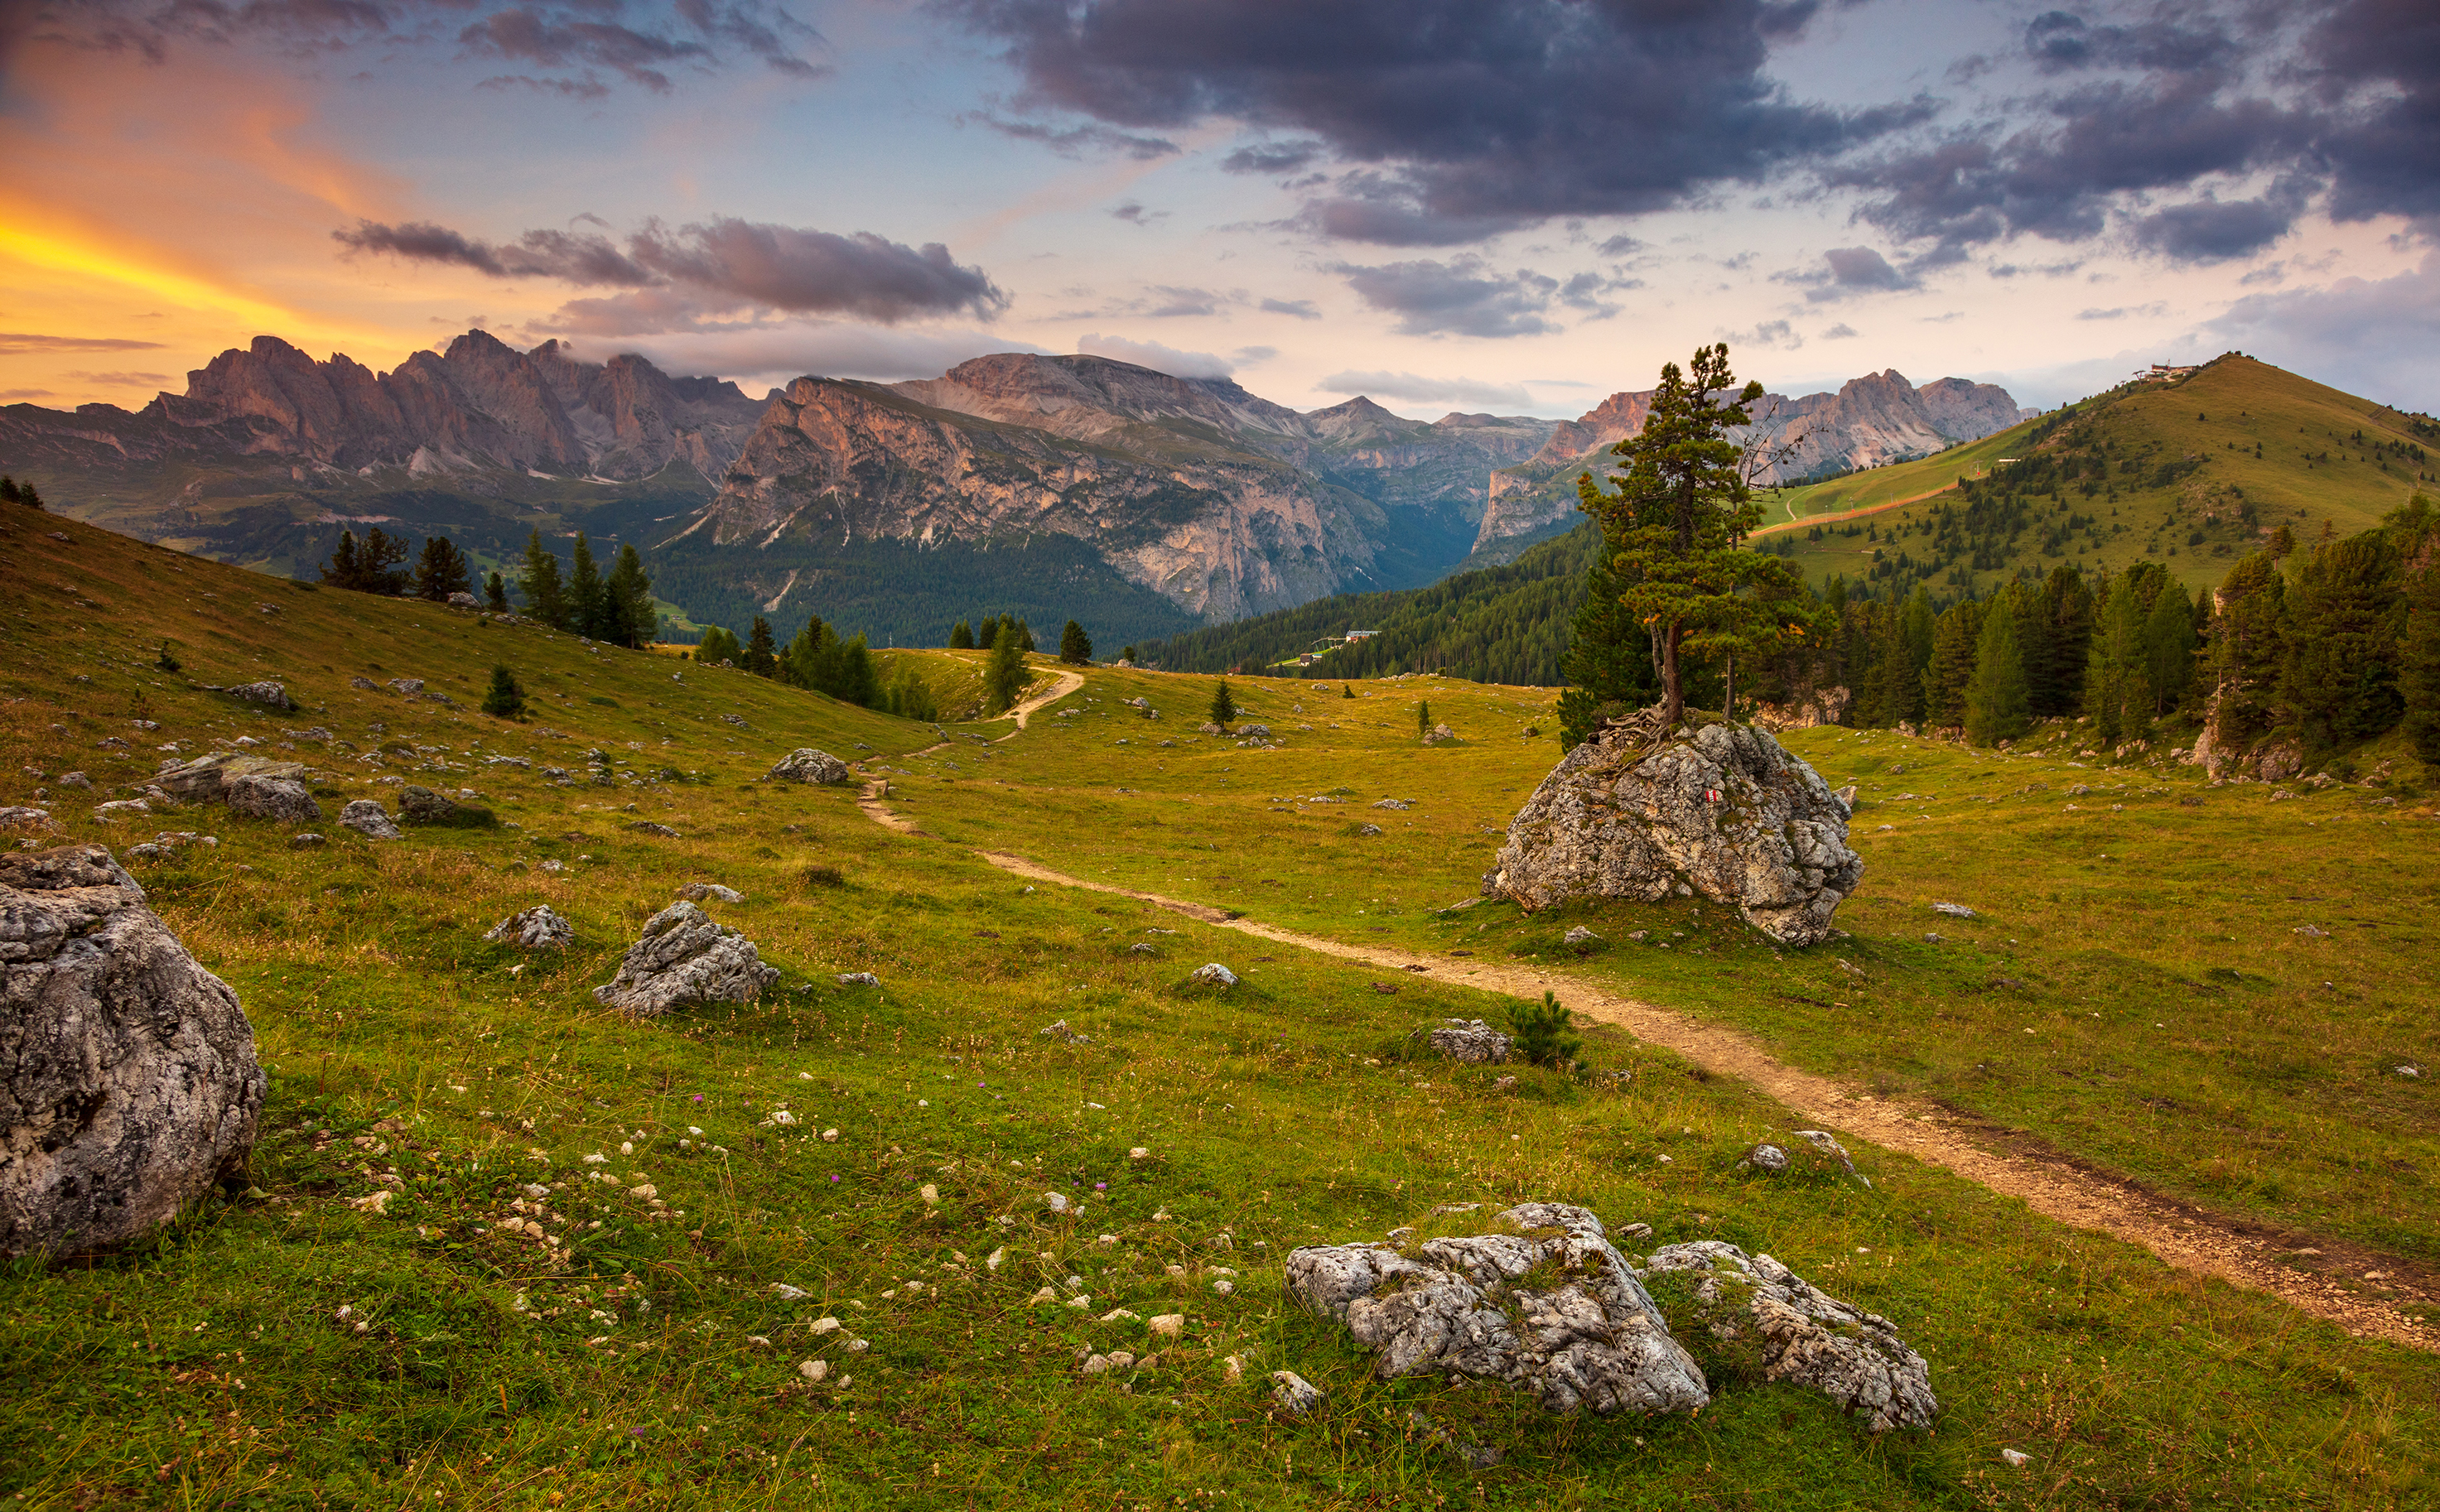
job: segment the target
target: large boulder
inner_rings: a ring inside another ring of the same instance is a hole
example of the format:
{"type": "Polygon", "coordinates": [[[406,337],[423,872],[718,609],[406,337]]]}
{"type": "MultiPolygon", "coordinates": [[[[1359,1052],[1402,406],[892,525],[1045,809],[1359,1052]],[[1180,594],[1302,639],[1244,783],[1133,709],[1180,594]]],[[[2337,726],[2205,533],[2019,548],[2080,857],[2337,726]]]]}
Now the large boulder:
{"type": "Polygon", "coordinates": [[[103,847],[76,845],[0,855],[0,1254],[86,1253],[126,1243],[177,1215],[242,1160],[254,1139],[266,1087],[249,1023],[233,990],[196,963],[146,905],[143,891],[103,847]]]}
{"type": "Polygon", "coordinates": [[[1357,1343],[1377,1354],[1375,1372],[1384,1380],[1412,1374],[1462,1375],[1500,1381],[1528,1390],[1549,1410],[1660,1413],[1699,1410],[1711,1397],[1699,1367],[1670,1335],[1665,1318],[1589,1210],[1562,1204],[1526,1203],[1499,1215],[1509,1232],[1426,1240],[1408,1252],[1385,1243],[1301,1248],[1285,1261],[1288,1289],[1310,1310],[1343,1321],[1357,1343]]]}
{"type": "Polygon", "coordinates": [[[323,814],[306,788],[296,779],[249,774],[225,782],[223,792],[231,813],[285,824],[318,822],[323,814]]]}
{"type": "Polygon", "coordinates": [[[768,775],[774,778],[825,785],[842,785],[852,782],[852,774],[845,762],[817,749],[801,747],[781,759],[771,768],[768,775]]]}
{"type": "Polygon", "coordinates": [[[692,1004],[752,1002],[780,978],[778,969],[761,962],[755,946],[738,931],[718,924],[692,903],[679,900],[648,920],[639,938],[629,948],[613,981],[595,989],[596,1000],[636,1017],[651,1017],[692,1004]]]}
{"type": "Polygon", "coordinates": [[[308,774],[306,766],[294,761],[278,761],[239,752],[217,752],[185,761],[168,760],[151,780],[151,784],[182,800],[200,802],[225,802],[230,784],[242,777],[255,776],[282,781],[301,781],[308,774]]]}
{"type": "Polygon", "coordinates": [[[1482,1020],[1447,1019],[1439,1025],[1416,1031],[1413,1037],[1422,1037],[1432,1051],[1451,1060],[1471,1064],[1498,1064],[1506,1061],[1513,1048],[1512,1037],[1494,1028],[1482,1020]]]}
{"type": "Polygon", "coordinates": [[[282,683],[271,679],[216,689],[242,701],[284,710],[292,710],[297,706],[287,692],[282,683]]]}
{"type": "Polygon", "coordinates": [[[1694,1276],[1704,1326],[1722,1340],[1752,1339],[1760,1345],[1767,1379],[1793,1381],[1821,1391],[1879,1433],[1893,1428],[1929,1428],[1939,1408],[1923,1358],[1906,1345],[1889,1321],[1823,1294],[1767,1254],[1751,1254],[1726,1241],[1699,1241],[1664,1247],[1648,1256],[1644,1275],[1685,1272],[1694,1276]]]}
{"type": "Polygon", "coordinates": [[[1807,946],[1830,936],[1835,906],[1860,882],[1863,861],[1846,845],[1848,813],[1815,771],[1763,730],[1721,724],[1661,732],[1649,715],[1614,725],[1568,754],[1514,818],[1483,892],[1512,898],[1530,911],[1589,896],[1656,901],[1676,892],[1736,905],[1748,921],[1785,945],[1807,946]]]}
{"type": "Polygon", "coordinates": [[[373,840],[393,840],[402,838],[402,832],[379,802],[371,799],[357,799],[348,803],[341,811],[339,822],[342,826],[373,840]]]}
{"type": "Polygon", "coordinates": [[[497,820],[491,810],[477,806],[462,804],[422,786],[410,784],[402,788],[399,800],[400,819],[403,823],[443,827],[492,827],[497,820]]]}

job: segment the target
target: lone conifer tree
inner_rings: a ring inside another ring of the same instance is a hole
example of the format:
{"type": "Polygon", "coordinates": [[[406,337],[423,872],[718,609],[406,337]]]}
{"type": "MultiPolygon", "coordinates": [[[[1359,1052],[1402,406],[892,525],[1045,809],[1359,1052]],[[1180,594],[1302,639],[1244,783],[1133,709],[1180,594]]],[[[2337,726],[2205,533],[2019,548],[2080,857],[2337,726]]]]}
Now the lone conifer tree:
{"type": "Polygon", "coordinates": [[[2029,726],[2029,699],[2022,655],[2008,595],[1994,597],[1983,621],[1976,650],[1975,667],[1965,696],[1965,726],[1969,741],[1981,747],[2019,738],[2029,726]]]}
{"type": "Polygon", "coordinates": [[[968,621],[961,619],[952,628],[947,648],[954,649],[976,649],[977,644],[974,629],[968,621]]]}
{"type": "Polygon", "coordinates": [[[772,631],[766,619],[757,614],[753,620],[742,665],[744,668],[754,675],[766,678],[774,677],[777,665],[777,648],[772,631]]]}
{"type": "Polygon", "coordinates": [[[1062,664],[1075,666],[1090,665],[1092,653],[1091,642],[1078,621],[1071,618],[1066,624],[1062,632],[1059,656],[1062,664]]]}
{"type": "Polygon", "coordinates": [[[631,543],[621,544],[612,572],[602,586],[601,628],[597,637],[629,648],[639,648],[649,643],[659,622],[649,578],[645,575],[637,549],[631,543]]]}
{"type": "Polygon", "coordinates": [[[529,614],[553,629],[565,631],[569,628],[558,558],[544,545],[537,527],[530,532],[519,582],[519,589],[529,614]]]}
{"type": "Polygon", "coordinates": [[[1432,721],[1428,701],[1419,701],[1416,710],[1416,722],[1419,738],[1428,738],[1432,729],[1432,721]]]}
{"type": "Polygon", "coordinates": [[[489,575],[485,587],[486,607],[493,613],[505,614],[510,610],[505,578],[502,574],[495,570],[489,575]]]}
{"type": "Polygon", "coordinates": [[[596,639],[606,638],[603,628],[605,601],[604,587],[585,533],[580,530],[576,537],[571,559],[571,568],[565,596],[569,629],[581,635],[596,639]]]}
{"type": "Polygon", "coordinates": [[[1353,693],[1352,684],[1343,684],[1342,700],[1354,700],[1356,696],[1353,693]]]}
{"type": "Polygon", "coordinates": [[[445,602],[452,595],[472,592],[471,572],[466,559],[446,536],[432,536],[425,541],[413,578],[413,584],[417,596],[434,602],[445,602]]]}
{"type": "Polygon", "coordinates": [[[992,654],[985,672],[986,713],[996,715],[1006,711],[1016,703],[1030,676],[1023,659],[1025,654],[1018,632],[1013,625],[1003,621],[998,627],[991,649],[992,654]]]}
{"type": "Polygon", "coordinates": [[[1217,680],[1209,708],[1211,721],[1224,729],[1234,720],[1239,711],[1234,703],[1226,677],[1217,680]]]}
{"type": "Polygon", "coordinates": [[[1748,453],[1726,433],[1751,423],[1748,406],[1764,397],[1760,382],[1748,382],[1732,400],[1725,398],[1734,384],[1725,344],[1698,348],[1687,372],[1664,364],[1643,430],[1611,449],[1628,467],[1606,491],[1587,473],[1578,479],[1581,507],[1603,525],[1623,608],[1658,644],[1661,717],[1673,726],[1684,716],[1684,654],[1731,654],[1739,648],[1803,631],[1811,614],[1798,568],[1774,555],[1745,550],[1741,543],[1761,520],[1749,481],[1748,453]]]}
{"type": "Polygon", "coordinates": [[[526,706],[522,688],[507,667],[500,665],[493,667],[489,687],[481,704],[482,713],[495,717],[511,720],[522,719],[526,706]]]}

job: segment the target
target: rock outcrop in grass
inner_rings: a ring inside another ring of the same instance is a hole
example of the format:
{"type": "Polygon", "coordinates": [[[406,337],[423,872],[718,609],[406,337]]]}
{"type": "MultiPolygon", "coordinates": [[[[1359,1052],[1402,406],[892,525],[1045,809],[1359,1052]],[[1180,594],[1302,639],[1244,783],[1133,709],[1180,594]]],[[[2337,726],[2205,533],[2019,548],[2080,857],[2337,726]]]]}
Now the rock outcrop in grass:
{"type": "Polygon", "coordinates": [[[1833,910],[1859,882],[1864,863],[1846,845],[1848,813],[1815,771],[1763,730],[1718,724],[1660,734],[1641,717],[1613,726],[1570,752],[1537,788],[1512,822],[1483,892],[1512,898],[1530,911],[1582,898],[1620,898],[1646,901],[1694,894],[1737,906],[1747,920],[1784,945],[1808,946],[1831,935],[1833,910]]]}
{"type": "Polygon", "coordinates": [[[0,1254],[84,1253],[119,1246],[152,1230],[206,1193],[252,1147],[266,1089],[250,1025],[232,988],[199,966],[147,905],[142,888],[99,845],[0,854],[0,1254]]]}
{"type": "Polygon", "coordinates": [[[768,774],[771,778],[824,785],[844,785],[852,781],[852,774],[845,762],[817,749],[800,748],[789,754],[772,767],[768,774]]]}
{"type": "Polygon", "coordinates": [[[692,903],[681,900],[667,907],[647,922],[639,938],[628,950],[613,981],[595,989],[596,1000],[637,1018],[656,1016],[675,1008],[702,1004],[752,1002],[780,978],[778,969],[761,962],[756,947],[738,931],[719,924],[692,903]]]}
{"type": "Polygon", "coordinates": [[[228,780],[223,790],[231,813],[288,825],[318,822],[322,817],[321,809],[302,783],[293,778],[250,774],[228,780]]]}
{"type": "Polygon", "coordinates": [[[1663,1247],[1648,1258],[1645,1275],[1685,1272],[1695,1277],[1694,1291],[1704,1312],[1702,1325],[1719,1341],[1758,1343],[1766,1379],[1791,1381],[1821,1391],[1848,1412],[1861,1415],[1872,1432],[1929,1427],[1939,1409],[1923,1358],[1906,1345],[1889,1321],[1825,1295],[1767,1254],[1751,1254],[1726,1241],[1698,1241],[1663,1247]]]}
{"type": "Polygon", "coordinates": [[[513,944],[528,950],[564,950],[574,942],[574,931],[571,922],[545,904],[537,904],[502,919],[484,934],[485,940],[513,944]]]}
{"type": "Polygon", "coordinates": [[[1375,1372],[1384,1380],[1425,1372],[1503,1381],[1529,1391],[1550,1411],[1670,1413],[1697,1410],[1711,1399],[1700,1367],[1672,1337],[1663,1315],[1589,1210],[1561,1204],[1526,1202],[1499,1215],[1509,1232],[1426,1240],[1408,1251],[1384,1243],[1303,1248],[1287,1256],[1288,1289],[1308,1309],[1344,1321],[1357,1343],[1377,1354],[1375,1372]]]}

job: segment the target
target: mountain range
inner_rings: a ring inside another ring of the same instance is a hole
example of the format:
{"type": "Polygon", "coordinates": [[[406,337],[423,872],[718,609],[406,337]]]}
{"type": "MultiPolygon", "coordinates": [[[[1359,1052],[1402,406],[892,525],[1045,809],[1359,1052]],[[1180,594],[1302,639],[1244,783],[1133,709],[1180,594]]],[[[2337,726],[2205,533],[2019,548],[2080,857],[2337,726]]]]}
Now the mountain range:
{"type": "MultiPolygon", "coordinates": [[[[1922,457],[1999,433],[2038,412],[2020,408],[2003,387],[1944,378],[1917,388],[1893,369],[1851,380],[1836,391],[1795,398],[1768,393],[1749,410],[1753,423],[1731,433],[1743,444],[1767,448],[1773,457],[1754,476],[1757,483],[1775,486],[1807,482],[1922,457]]],[[[1607,479],[1617,469],[1597,454],[1642,431],[1655,391],[1618,392],[1574,421],[1560,423],[1532,458],[1491,473],[1486,509],[1474,548],[1478,560],[1501,560],[1573,523],[1578,500],[1574,478],[1588,471],[1607,479]]]]}
{"type": "MultiPolygon", "coordinates": [[[[887,639],[937,644],[954,619],[990,608],[1053,622],[1072,614],[1114,640],[1170,633],[1345,594],[1416,586],[1551,533],[1573,518],[1572,476],[1605,447],[1640,429],[1649,394],[1620,393],[1575,421],[1470,413],[1412,421],[1362,398],[1306,412],[1271,402],[1227,378],[1181,378],[1105,358],[1004,353],[965,362],[937,378],[890,384],[807,376],[757,400],[719,378],[670,376],[633,353],[587,364],[556,340],[522,352],[477,329],[380,375],[341,354],[321,362],[272,336],[223,354],[139,411],[92,403],[68,413],[23,403],[0,409],[0,466],[35,481],[67,511],[148,539],[288,575],[309,576],[343,528],[379,523],[406,537],[449,533],[484,568],[507,563],[529,528],[641,546],[671,608],[708,624],[765,614],[782,632],[813,613],[887,639]]],[[[1853,381],[1837,393],[1767,400],[1755,428],[1791,445],[1788,475],[1812,475],[1935,451],[2015,421],[2005,391],[1950,378],[1916,390],[1893,371],[1853,381]]]]}

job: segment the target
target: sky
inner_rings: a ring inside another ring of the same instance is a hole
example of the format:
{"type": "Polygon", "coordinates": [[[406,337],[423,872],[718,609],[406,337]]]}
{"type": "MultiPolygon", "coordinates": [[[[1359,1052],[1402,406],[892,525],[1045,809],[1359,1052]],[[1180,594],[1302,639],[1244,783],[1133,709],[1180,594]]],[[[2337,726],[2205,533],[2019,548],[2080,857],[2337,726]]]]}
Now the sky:
{"type": "Polygon", "coordinates": [[[1088,352],[1239,383],[1302,410],[1366,394],[1397,412],[1574,415],[1721,340],[1741,375],[1798,394],[1880,370],[1995,382],[2044,408],[2103,389],[2136,367],[2239,350],[2403,409],[2440,410],[2440,5],[2419,0],[2057,5],[1986,0],[0,0],[0,402],[142,404],[222,350],[265,334],[385,370],[475,326],[523,347],[559,337],[591,359],[637,350],[673,372],[720,374],[757,393],[801,374],[906,380],[992,351],[1088,352]]]}

